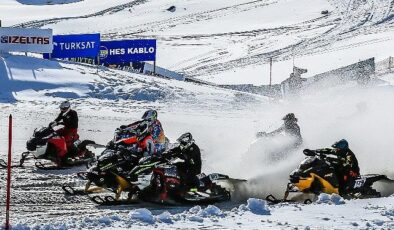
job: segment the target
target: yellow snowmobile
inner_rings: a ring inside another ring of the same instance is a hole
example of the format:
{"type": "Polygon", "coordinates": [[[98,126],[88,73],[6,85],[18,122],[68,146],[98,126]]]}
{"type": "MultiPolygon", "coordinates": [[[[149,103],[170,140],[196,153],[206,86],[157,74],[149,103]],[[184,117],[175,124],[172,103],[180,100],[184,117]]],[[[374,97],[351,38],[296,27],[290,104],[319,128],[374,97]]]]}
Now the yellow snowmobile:
{"type": "MultiPolygon", "coordinates": [[[[304,201],[304,203],[311,203],[320,193],[333,194],[339,194],[339,185],[337,177],[337,170],[338,160],[336,155],[320,153],[312,151],[304,151],[306,157],[294,171],[290,173],[288,185],[283,199],[277,199],[272,195],[267,196],[267,200],[273,203],[297,201],[304,201]]],[[[365,198],[380,197],[381,193],[377,191],[372,187],[375,182],[380,181],[393,182],[392,180],[388,179],[386,175],[372,174],[361,175],[349,185],[341,195],[342,197],[350,199],[353,198],[365,198]]]]}

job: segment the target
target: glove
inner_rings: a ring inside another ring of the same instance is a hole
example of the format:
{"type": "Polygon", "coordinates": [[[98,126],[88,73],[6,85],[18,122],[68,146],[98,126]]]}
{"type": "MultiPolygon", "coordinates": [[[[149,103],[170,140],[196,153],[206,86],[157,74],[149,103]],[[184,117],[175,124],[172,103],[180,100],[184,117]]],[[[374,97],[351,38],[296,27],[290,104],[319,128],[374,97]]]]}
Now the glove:
{"type": "Polygon", "coordinates": [[[182,159],[178,158],[174,158],[170,160],[169,163],[173,165],[178,164],[176,163],[181,163],[186,162],[182,159]]]}
{"type": "Polygon", "coordinates": [[[57,125],[57,122],[55,121],[53,121],[49,123],[48,127],[52,127],[57,125]]]}

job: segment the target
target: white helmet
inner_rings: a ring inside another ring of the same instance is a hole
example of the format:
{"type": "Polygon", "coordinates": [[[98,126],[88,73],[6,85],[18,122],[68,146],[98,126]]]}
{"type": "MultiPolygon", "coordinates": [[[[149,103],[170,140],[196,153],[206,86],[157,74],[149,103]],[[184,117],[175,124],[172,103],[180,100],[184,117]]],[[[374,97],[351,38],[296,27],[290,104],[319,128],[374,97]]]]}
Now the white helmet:
{"type": "Polygon", "coordinates": [[[59,108],[62,110],[69,109],[71,105],[69,101],[64,101],[60,104],[59,108]]]}

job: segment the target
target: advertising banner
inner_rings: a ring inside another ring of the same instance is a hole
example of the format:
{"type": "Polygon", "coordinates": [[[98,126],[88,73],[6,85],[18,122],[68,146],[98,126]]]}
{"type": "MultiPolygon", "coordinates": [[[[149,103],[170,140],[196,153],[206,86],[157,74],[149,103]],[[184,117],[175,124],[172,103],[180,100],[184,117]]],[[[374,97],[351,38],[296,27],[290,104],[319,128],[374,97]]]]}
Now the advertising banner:
{"type": "Polygon", "coordinates": [[[101,41],[100,46],[100,63],[107,64],[115,64],[127,62],[140,61],[155,61],[156,57],[156,40],[149,39],[151,40],[130,40],[108,41],[101,41]]]}
{"type": "Polygon", "coordinates": [[[40,29],[20,28],[16,28],[0,27],[0,51],[15,51],[24,52],[47,53],[51,53],[53,49],[52,33],[52,29],[40,29]]]}
{"type": "Polygon", "coordinates": [[[51,54],[51,58],[62,58],[85,57],[97,57],[99,53],[100,47],[100,34],[77,34],[73,35],[53,35],[53,42],[54,46],[53,51],[51,54]]]}

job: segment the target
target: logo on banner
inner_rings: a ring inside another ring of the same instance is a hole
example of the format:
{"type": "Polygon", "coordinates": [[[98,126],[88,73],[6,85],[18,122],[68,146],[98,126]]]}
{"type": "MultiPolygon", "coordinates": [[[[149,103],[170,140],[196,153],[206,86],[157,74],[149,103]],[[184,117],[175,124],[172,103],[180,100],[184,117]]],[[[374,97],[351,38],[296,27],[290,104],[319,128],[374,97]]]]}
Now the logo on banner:
{"type": "Polygon", "coordinates": [[[100,59],[104,59],[107,58],[109,52],[108,51],[107,47],[103,46],[100,46],[100,57],[99,55],[100,59]]]}
{"type": "Polygon", "coordinates": [[[54,48],[51,54],[51,58],[64,58],[87,57],[97,57],[99,53],[100,45],[100,34],[75,34],[71,35],[59,35],[53,36],[54,48]]]}
{"type": "Polygon", "coordinates": [[[156,57],[156,40],[121,40],[117,41],[102,41],[100,48],[100,58],[102,63],[109,64],[117,64],[126,62],[145,61],[155,61],[156,57]]]}
{"type": "Polygon", "coordinates": [[[56,46],[60,46],[60,50],[76,50],[93,49],[95,46],[95,42],[72,42],[68,43],[60,42],[54,42],[55,47],[56,46]]]}
{"type": "Polygon", "coordinates": [[[7,51],[26,52],[47,53],[52,52],[53,49],[52,30],[50,29],[20,28],[0,27],[0,51],[7,51]]]}
{"type": "Polygon", "coordinates": [[[1,36],[1,43],[14,44],[49,44],[50,42],[50,37],[40,37],[34,36],[30,37],[26,36],[1,36]]]}

